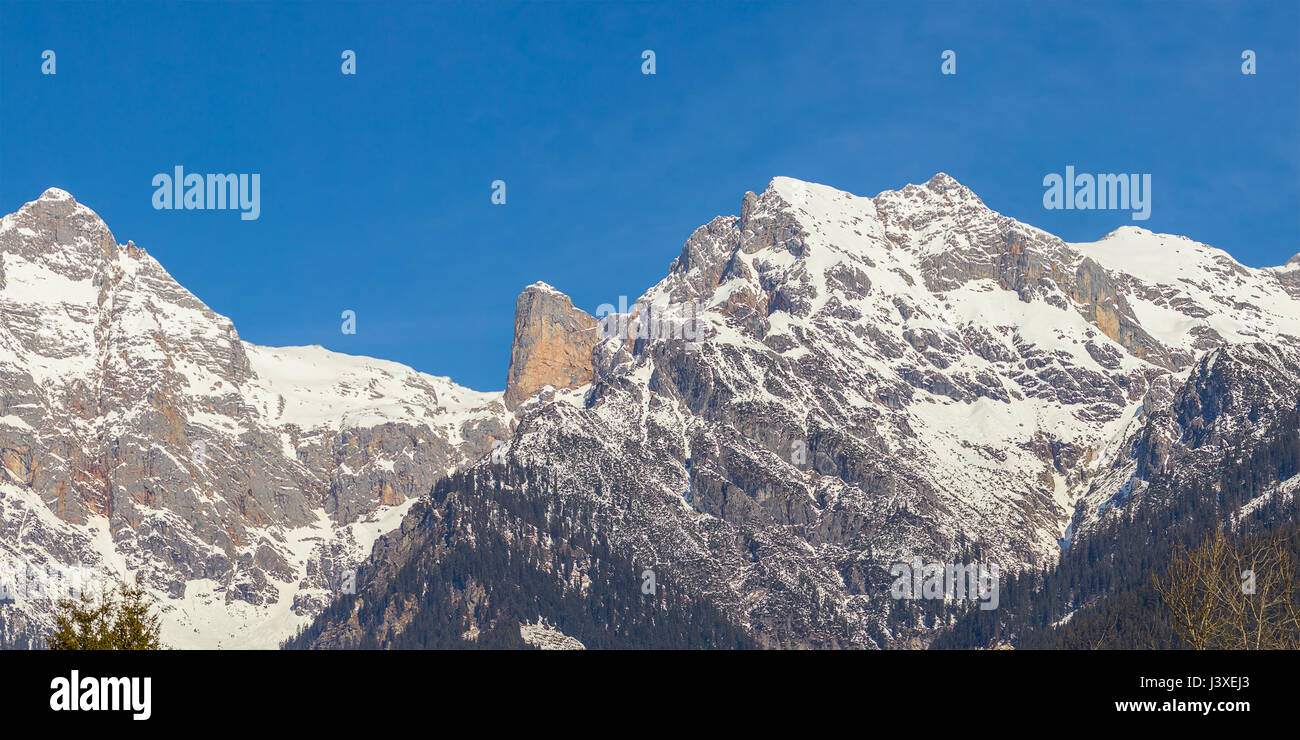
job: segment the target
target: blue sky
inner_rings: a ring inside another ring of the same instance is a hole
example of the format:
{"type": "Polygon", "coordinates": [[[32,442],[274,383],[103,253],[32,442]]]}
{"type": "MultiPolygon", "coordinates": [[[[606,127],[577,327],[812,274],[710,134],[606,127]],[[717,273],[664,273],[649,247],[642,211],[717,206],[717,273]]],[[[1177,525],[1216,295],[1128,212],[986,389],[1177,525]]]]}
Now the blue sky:
{"type": "Polygon", "coordinates": [[[1154,205],[1145,229],[1183,234],[1225,249],[1250,266],[1281,264],[1300,247],[1300,3],[1289,0],[1243,4],[1171,2],[672,3],[5,3],[0,24],[0,211],[10,213],[51,185],[66,189],[103,216],[120,242],[133,239],[214,310],[231,317],[245,340],[272,345],[321,344],[333,350],[396,360],[484,391],[504,386],[515,296],[528,283],[545,279],[587,309],[640,294],[661,277],[691,231],[716,215],[736,213],[745,190],[761,191],[773,176],[789,175],[870,196],[948,171],[999,211],[1072,240],[1091,240],[1131,221],[1126,211],[1044,211],[1042,177],[1073,164],[1079,171],[1151,173],[1154,205]],[[179,164],[191,172],[261,173],[261,217],[243,222],[234,211],[154,211],[152,177],[179,164]],[[357,75],[340,74],[343,49],[357,51],[357,75]],[[1240,74],[1243,49],[1257,52],[1257,75],[1240,74]],[[944,49],[957,53],[957,75],[939,74],[944,49]],[[643,49],[656,51],[657,75],[641,75],[643,49]],[[357,334],[342,335],[340,313],[357,311],[357,334]],[[491,182],[507,182],[507,205],[491,204],[491,182]],[[57,75],[40,74],[43,50],[57,53],[57,75]]]}

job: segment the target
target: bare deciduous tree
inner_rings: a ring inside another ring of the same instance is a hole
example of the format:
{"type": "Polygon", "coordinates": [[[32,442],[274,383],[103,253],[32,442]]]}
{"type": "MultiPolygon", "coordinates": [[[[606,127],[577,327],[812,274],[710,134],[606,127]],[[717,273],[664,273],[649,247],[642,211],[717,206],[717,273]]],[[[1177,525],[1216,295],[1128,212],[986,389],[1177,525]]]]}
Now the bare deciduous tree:
{"type": "Polygon", "coordinates": [[[1176,547],[1172,560],[1164,573],[1154,578],[1155,587],[1171,615],[1172,626],[1181,639],[1193,649],[1300,649],[1300,586],[1297,582],[1296,555],[1284,537],[1251,535],[1231,537],[1217,531],[1194,548],[1176,547]]]}

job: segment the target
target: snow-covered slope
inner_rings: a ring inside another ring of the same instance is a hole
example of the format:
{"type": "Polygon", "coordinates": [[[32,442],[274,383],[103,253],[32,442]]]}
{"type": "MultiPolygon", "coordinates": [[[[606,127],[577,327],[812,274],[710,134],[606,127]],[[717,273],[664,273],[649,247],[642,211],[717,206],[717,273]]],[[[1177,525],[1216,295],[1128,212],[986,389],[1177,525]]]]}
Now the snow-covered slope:
{"type": "Polygon", "coordinates": [[[485,452],[508,431],[500,394],[478,393],[391,362],[332,353],[319,347],[263,348],[242,342],[229,320],[212,312],[135,244],[119,245],[100,217],[63,191],[52,189],[0,222],[0,461],[0,581],[9,581],[12,602],[0,607],[4,642],[35,636],[43,630],[52,598],[47,589],[23,583],[33,571],[83,566],[104,580],[136,575],[163,602],[164,640],[175,646],[273,646],[314,614],[343,582],[343,575],[438,477],[485,452]]]}
{"type": "Polygon", "coordinates": [[[1278,282],[1267,278],[1281,267],[1260,271],[1243,266],[1224,251],[1182,237],[1154,233],[1126,225],[1096,242],[1070,246],[1099,263],[1123,282],[1119,285],[1141,326],[1167,346],[1185,352],[1196,352],[1224,342],[1237,343],[1251,342],[1283,335],[1300,338],[1300,313],[1296,309],[1296,299],[1278,282]]]}

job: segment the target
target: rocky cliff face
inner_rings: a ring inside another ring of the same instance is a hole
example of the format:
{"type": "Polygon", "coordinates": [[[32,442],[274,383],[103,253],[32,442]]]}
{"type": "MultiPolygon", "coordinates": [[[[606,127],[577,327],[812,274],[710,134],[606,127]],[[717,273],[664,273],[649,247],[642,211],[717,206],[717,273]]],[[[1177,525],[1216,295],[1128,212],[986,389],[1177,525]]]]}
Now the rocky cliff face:
{"type": "Polygon", "coordinates": [[[1292,297],[1300,299],[1300,254],[1296,254],[1282,266],[1274,268],[1268,268],[1266,272],[1274,277],[1292,297]]]}
{"type": "Polygon", "coordinates": [[[273,646],[332,599],[348,570],[433,482],[508,435],[500,394],[481,394],[393,363],[341,355],[317,347],[265,348],[242,342],[233,325],[175,282],[155,260],[133,244],[120,245],[97,214],[54,188],[0,222],[0,519],[0,572],[10,597],[0,608],[6,641],[25,640],[43,632],[53,598],[36,575],[81,565],[105,580],[137,575],[162,604],[165,642],[178,646],[273,646]]]}
{"type": "MultiPolygon", "coordinates": [[[[1163,407],[1209,352],[1263,342],[1290,353],[1300,344],[1300,304],[1273,271],[1245,268],[1219,249],[1126,226],[1093,243],[1074,244],[991,211],[969,190],[942,173],[928,182],[867,198],[786,178],[776,178],[762,194],[745,194],[739,216],[718,218],[694,232],[662,281],[627,315],[602,318],[626,323],[628,331],[602,328],[591,385],[524,409],[506,460],[551,482],[555,508],[591,509],[593,526],[631,561],[718,605],[765,646],[868,647],[911,644],[887,625],[889,566],[900,561],[950,562],[972,548],[1005,570],[1051,564],[1071,532],[1088,528],[1129,483],[1145,454],[1158,464],[1160,442],[1133,444],[1151,408],[1163,407]],[[696,343],[634,331],[643,316],[672,314],[703,301],[703,339],[696,343]]],[[[1279,384],[1278,403],[1295,404],[1291,387],[1279,384]]],[[[475,469],[493,476],[491,460],[475,469]]]]}
{"type": "Polygon", "coordinates": [[[1115,444],[1082,498],[1076,518],[1078,533],[1085,534],[1133,501],[1144,499],[1153,479],[1163,475],[1165,487],[1175,491],[1191,488],[1195,482],[1208,489],[1221,485],[1219,468],[1227,450],[1248,450],[1266,440],[1297,432],[1278,423],[1300,405],[1300,355],[1293,342],[1229,344],[1208,351],[1184,372],[1163,377],[1146,396],[1127,429],[1116,437],[1115,444]]]}
{"type": "Polygon", "coordinates": [[[593,366],[592,350],[597,341],[596,322],[591,316],[574,307],[569,297],[541,282],[529,286],[521,293],[516,302],[513,339],[504,400],[507,407],[513,409],[526,399],[545,388],[564,390],[587,384],[592,380],[593,366]]]}

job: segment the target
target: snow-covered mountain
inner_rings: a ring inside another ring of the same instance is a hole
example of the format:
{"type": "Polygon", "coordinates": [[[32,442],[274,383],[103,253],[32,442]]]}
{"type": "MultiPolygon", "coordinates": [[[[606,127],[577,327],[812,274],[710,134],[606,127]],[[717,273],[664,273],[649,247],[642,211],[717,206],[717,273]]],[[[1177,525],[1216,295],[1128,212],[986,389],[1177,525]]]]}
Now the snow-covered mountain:
{"type": "MultiPolygon", "coordinates": [[[[428,644],[408,633],[452,613],[466,638],[543,624],[568,644],[619,645],[572,606],[596,593],[625,605],[652,570],[674,631],[702,614],[722,614],[758,645],[810,647],[907,646],[916,635],[890,628],[889,566],[901,561],[951,562],[972,556],[1010,570],[1054,563],[1062,547],[1145,493],[1147,479],[1208,445],[1229,445],[1275,408],[1294,408],[1300,392],[1300,256],[1278,268],[1248,269],[1219,249],[1126,226],[1093,243],[1071,243],[990,210],[968,189],[941,173],[925,183],[867,198],[785,177],[742,199],[740,216],[719,217],[694,232],[664,278],[624,314],[589,316],[551,285],[529,285],[516,303],[514,344],[504,394],[480,394],[391,363],[306,348],[274,349],[250,346],[134,245],[119,246],[97,216],[56,190],[0,222],[0,455],[8,471],[0,490],[0,557],[8,567],[25,562],[95,563],[140,575],[164,603],[168,639],[176,645],[273,645],[326,606],[341,570],[368,554],[357,588],[314,622],[305,644],[428,644]],[[481,581],[507,568],[448,583],[430,583],[490,545],[493,563],[525,564],[555,581],[526,604],[481,581]],[[503,438],[504,454],[486,454],[503,438]]],[[[48,604],[20,601],[0,609],[9,638],[41,619],[48,604]]]]}
{"type": "Polygon", "coordinates": [[[135,574],[161,602],[165,642],[175,646],[272,647],[318,611],[340,587],[346,570],[365,556],[378,535],[397,526],[406,509],[439,477],[485,452],[509,431],[500,393],[479,393],[392,362],[339,354],[316,347],[267,348],[242,342],[230,320],[214,313],[132,242],[120,246],[100,217],[65,192],[52,188],[0,222],[0,496],[0,585],[7,585],[9,603],[0,606],[0,644],[22,644],[45,631],[50,605],[48,569],[78,566],[113,579],[135,574]]]}
{"type": "MultiPolygon", "coordinates": [[[[542,393],[514,403],[520,420],[505,460],[544,479],[548,521],[566,511],[588,512],[591,541],[606,541],[636,564],[628,580],[654,569],[661,581],[719,606],[763,645],[823,647],[899,645],[908,637],[887,630],[889,566],[900,561],[952,562],[968,552],[1008,570],[1053,563],[1064,543],[1141,489],[1148,466],[1160,466],[1187,439],[1168,411],[1200,363],[1228,348],[1233,361],[1271,369],[1278,407],[1295,406],[1300,303],[1293,277],[1300,260],[1265,270],[1244,267],[1222,251],[1187,239],[1124,226],[1094,243],[1071,243],[990,210],[968,189],[941,173],[928,182],[868,198],[787,178],[775,178],[762,194],[746,193],[739,216],[719,217],[694,232],[667,273],[626,315],[601,316],[595,341],[566,298],[549,286],[530,286],[517,307],[515,358],[547,355],[558,379],[589,373],[590,382],[532,382],[542,393]],[[687,318],[702,304],[703,340],[666,336],[657,327],[687,318]]],[[[378,621],[317,624],[316,646],[350,644],[363,629],[396,641],[419,608],[396,576],[407,562],[438,557],[415,524],[377,547],[361,597],[378,621]]],[[[544,561],[559,543],[532,519],[505,506],[493,519],[544,561]]],[[[537,494],[489,460],[481,460],[477,479],[537,494]]],[[[450,527],[449,512],[421,512],[427,526],[450,527]]],[[[584,534],[560,542],[568,553],[583,548],[584,534]]],[[[570,575],[564,587],[583,592],[587,581],[570,575]]],[[[558,615],[514,614],[526,622],[558,615]]]]}

